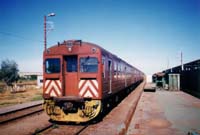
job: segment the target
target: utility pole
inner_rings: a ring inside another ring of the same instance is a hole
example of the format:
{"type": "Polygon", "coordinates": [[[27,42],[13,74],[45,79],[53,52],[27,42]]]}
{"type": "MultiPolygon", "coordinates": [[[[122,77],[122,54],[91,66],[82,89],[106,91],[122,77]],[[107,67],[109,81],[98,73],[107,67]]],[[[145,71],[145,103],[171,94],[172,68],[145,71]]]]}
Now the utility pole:
{"type": "Polygon", "coordinates": [[[44,19],[44,50],[46,53],[47,45],[47,17],[51,17],[55,16],[55,13],[51,13],[46,16],[45,14],[44,19]]]}
{"type": "Polygon", "coordinates": [[[184,70],[183,61],[183,54],[181,50],[181,70],[183,71],[184,70]]]}
{"type": "Polygon", "coordinates": [[[46,31],[46,14],[44,17],[44,51],[46,52],[47,45],[46,36],[47,32],[46,31]]]}

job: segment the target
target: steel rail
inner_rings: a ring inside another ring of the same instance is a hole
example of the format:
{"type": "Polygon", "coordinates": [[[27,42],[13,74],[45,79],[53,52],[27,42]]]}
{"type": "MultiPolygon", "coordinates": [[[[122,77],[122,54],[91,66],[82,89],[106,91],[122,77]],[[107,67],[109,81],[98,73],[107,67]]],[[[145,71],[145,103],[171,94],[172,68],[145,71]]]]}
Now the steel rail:
{"type": "Polygon", "coordinates": [[[36,104],[38,105],[34,105],[30,106],[20,109],[4,113],[4,115],[0,115],[1,116],[0,120],[0,124],[3,124],[16,120],[32,115],[43,111],[44,109],[42,108],[42,104],[36,104]],[[33,109],[36,108],[36,110],[33,109]],[[41,105],[41,109],[40,107],[41,105]]]}

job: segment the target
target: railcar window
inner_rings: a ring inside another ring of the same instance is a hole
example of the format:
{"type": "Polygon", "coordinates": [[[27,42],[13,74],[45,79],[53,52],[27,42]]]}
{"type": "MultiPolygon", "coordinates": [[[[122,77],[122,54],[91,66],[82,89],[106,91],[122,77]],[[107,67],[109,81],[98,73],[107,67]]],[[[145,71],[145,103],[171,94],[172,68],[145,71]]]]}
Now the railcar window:
{"type": "Polygon", "coordinates": [[[80,72],[97,72],[98,70],[98,62],[97,58],[93,57],[88,57],[90,56],[86,57],[80,58],[80,72]]]}
{"type": "Polygon", "coordinates": [[[67,72],[77,72],[77,56],[67,56],[65,59],[67,64],[66,69],[67,67],[66,71],[67,69],[67,72]]]}
{"type": "Polygon", "coordinates": [[[102,57],[102,61],[103,69],[102,77],[105,78],[106,77],[105,74],[105,57],[102,57]]]}
{"type": "Polygon", "coordinates": [[[49,59],[46,59],[45,64],[45,69],[46,73],[50,73],[48,74],[53,73],[59,73],[60,71],[60,59],[58,58],[53,58],[49,59]]]}
{"type": "Polygon", "coordinates": [[[117,78],[117,64],[118,63],[114,62],[114,78],[117,78]]]}

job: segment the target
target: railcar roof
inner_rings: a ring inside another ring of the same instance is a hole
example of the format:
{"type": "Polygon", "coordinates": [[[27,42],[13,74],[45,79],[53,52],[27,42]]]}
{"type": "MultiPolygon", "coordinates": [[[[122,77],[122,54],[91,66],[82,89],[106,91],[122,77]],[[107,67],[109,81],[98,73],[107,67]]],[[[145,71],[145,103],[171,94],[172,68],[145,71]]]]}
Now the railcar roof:
{"type": "MultiPolygon", "coordinates": [[[[114,56],[121,60],[122,60],[122,59],[118,57],[114,54],[108,51],[102,47],[96,44],[90,42],[86,42],[82,41],[81,40],[81,45],[85,45],[93,46],[101,50],[114,56]]],[[[58,44],[52,46],[47,49],[52,49],[57,47],[60,46],[65,45],[69,42],[73,42],[77,40],[66,40],[68,41],[64,41],[63,43],[59,43],[58,41],[58,44]]],[[[80,45],[80,44],[74,44],[76,45],[80,45]]]]}
{"type": "Polygon", "coordinates": [[[121,61],[122,61],[128,65],[132,67],[141,72],[140,70],[133,66],[128,63],[122,59],[120,58],[116,55],[108,51],[102,47],[96,44],[90,42],[86,42],[79,40],[67,40],[66,42],[66,39],[63,43],[59,43],[59,41],[57,44],[50,47],[48,49],[54,48],[58,46],[67,45],[67,43],[72,42],[81,41],[81,44],[74,44],[77,45],[86,45],[93,46],[103,51],[104,52],[112,55],[121,61]]]}
{"type": "MultiPolygon", "coordinates": [[[[96,44],[88,42],[81,41],[81,46],[82,45],[87,45],[96,47],[106,52],[110,53],[109,51],[106,50],[102,47],[96,44]]],[[[69,42],[74,42],[77,40],[68,40],[61,43],[59,41],[57,44],[50,47],[48,49],[54,48],[58,46],[65,45],[69,42]]],[[[74,44],[76,45],[80,45],[80,44],[74,44]]],[[[114,55],[114,54],[111,53],[111,54],[114,55]]]]}

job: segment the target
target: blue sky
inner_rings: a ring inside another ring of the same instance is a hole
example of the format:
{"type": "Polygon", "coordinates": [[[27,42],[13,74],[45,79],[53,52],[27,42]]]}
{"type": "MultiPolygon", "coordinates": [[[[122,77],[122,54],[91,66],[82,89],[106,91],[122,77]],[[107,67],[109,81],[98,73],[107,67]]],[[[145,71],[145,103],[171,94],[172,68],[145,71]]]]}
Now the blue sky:
{"type": "Polygon", "coordinates": [[[49,13],[53,12],[57,15],[48,19],[48,20],[54,22],[54,30],[49,32],[47,36],[48,43],[48,47],[60,41],[71,39],[80,39],[84,41],[95,43],[115,54],[143,71],[147,74],[151,74],[180,64],[180,52],[183,51],[183,61],[186,62],[192,61],[200,58],[200,0],[116,0],[0,0],[0,14],[1,18],[0,25],[0,60],[6,59],[6,58],[14,60],[18,63],[20,71],[42,71],[43,34],[43,17],[49,13]]]}

